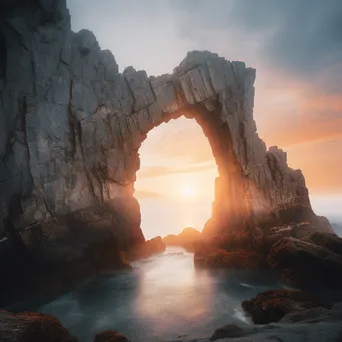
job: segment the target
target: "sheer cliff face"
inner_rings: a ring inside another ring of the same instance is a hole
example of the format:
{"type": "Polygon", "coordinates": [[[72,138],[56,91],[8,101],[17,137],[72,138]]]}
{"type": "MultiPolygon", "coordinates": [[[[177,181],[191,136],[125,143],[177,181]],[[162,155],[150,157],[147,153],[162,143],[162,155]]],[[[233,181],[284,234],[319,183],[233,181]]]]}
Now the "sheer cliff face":
{"type": "MultiPolygon", "coordinates": [[[[230,62],[210,52],[191,52],[171,74],[148,78],[146,72],[128,68],[121,74],[111,52],[100,48],[93,34],[85,29],[75,34],[71,31],[69,14],[64,0],[40,0],[31,5],[19,0],[15,8],[11,2],[1,4],[0,61],[0,190],[1,218],[10,217],[16,227],[20,228],[55,217],[59,218],[76,211],[123,199],[128,202],[132,199],[136,172],[139,168],[139,147],[149,131],[160,124],[183,115],[193,118],[200,124],[211,145],[220,175],[216,183],[216,196],[211,223],[206,230],[215,229],[220,221],[220,228],[246,225],[276,217],[281,213],[291,213],[303,207],[312,212],[304,179],[300,171],[287,167],[286,153],[275,147],[266,150],[265,144],[258,136],[253,118],[253,109],[255,70],[247,67],[241,62],[230,62]]],[[[140,216],[138,208],[134,214],[139,222],[140,216]]],[[[0,221],[0,232],[4,228],[0,221]]]]}

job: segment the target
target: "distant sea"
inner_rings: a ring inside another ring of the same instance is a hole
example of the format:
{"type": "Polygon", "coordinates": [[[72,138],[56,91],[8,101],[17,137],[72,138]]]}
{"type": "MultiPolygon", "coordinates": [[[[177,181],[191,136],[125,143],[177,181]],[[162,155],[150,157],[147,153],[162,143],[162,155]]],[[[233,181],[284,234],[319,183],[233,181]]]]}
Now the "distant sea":
{"type": "MultiPolygon", "coordinates": [[[[186,227],[192,227],[201,231],[207,221],[211,216],[211,208],[212,204],[208,201],[181,201],[160,196],[155,198],[138,198],[140,204],[142,219],[141,225],[145,238],[149,239],[159,235],[163,237],[169,234],[178,234],[186,227]]],[[[322,215],[327,217],[338,235],[342,236],[342,215],[338,208],[342,208],[342,199],[331,199],[311,197],[312,206],[317,215],[322,215]]]]}
{"type": "Polygon", "coordinates": [[[145,238],[149,239],[159,235],[163,237],[169,234],[178,234],[186,227],[192,227],[201,231],[203,228],[205,223],[211,216],[211,204],[206,201],[179,201],[172,199],[162,197],[158,198],[139,199],[142,218],[141,227],[143,231],[145,238]]]}

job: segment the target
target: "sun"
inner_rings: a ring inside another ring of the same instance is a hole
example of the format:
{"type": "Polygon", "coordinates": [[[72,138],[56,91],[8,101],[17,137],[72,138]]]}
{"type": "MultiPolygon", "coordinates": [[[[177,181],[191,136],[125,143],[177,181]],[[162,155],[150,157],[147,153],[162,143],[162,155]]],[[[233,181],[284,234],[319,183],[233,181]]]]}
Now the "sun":
{"type": "Polygon", "coordinates": [[[180,194],[183,198],[192,198],[196,197],[197,191],[196,187],[192,184],[182,184],[179,190],[180,194]]]}

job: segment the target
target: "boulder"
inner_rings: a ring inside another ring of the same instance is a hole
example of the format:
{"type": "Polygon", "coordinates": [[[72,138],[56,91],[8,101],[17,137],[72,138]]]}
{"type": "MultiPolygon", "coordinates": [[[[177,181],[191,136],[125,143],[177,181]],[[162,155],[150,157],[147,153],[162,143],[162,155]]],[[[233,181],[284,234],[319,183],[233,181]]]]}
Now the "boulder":
{"type": "Polygon", "coordinates": [[[307,236],[304,240],[310,242],[327,249],[331,251],[336,254],[342,255],[342,238],[337,235],[333,233],[332,233],[315,232],[307,236]]]}
{"type": "Polygon", "coordinates": [[[328,249],[313,243],[304,240],[288,237],[280,240],[273,245],[268,256],[268,261],[271,267],[277,270],[280,274],[282,279],[288,284],[295,287],[305,289],[310,289],[319,288],[320,286],[338,289],[342,287],[342,256],[333,252],[328,249]]]}
{"type": "Polygon", "coordinates": [[[250,314],[255,324],[265,324],[273,322],[277,322],[282,319],[286,315],[292,313],[296,313],[313,308],[322,307],[322,305],[305,293],[300,291],[288,290],[273,290],[258,294],[254,299],[244,301],[242,304],[243,309],[250,314]]]}
{"type": "Polygon", "coordinates": [[[261,255],[254,252],[250,252],[242,250],[229,252],[224,250],[219,250],[210,254],[205,258],[203,262],[205,267],[212,268],[237,269],[266,269],[268,266],[265,258],[261,255]]]}
{"type": "Polygon", "coordinates": [[[65,329],[57,319],[52,316],[38,313],[26,312],[15,315],[5,311],[0,311],[0,341],[5,342],[47,342],[76,342],[77,340],[75,337],[71,336],[69,332],[65,329]]]}

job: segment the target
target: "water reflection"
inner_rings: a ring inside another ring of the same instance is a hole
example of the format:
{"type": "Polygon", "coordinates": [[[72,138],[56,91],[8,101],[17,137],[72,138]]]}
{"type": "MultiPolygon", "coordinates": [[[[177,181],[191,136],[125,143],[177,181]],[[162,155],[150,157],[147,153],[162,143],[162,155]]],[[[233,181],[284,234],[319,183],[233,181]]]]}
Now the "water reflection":
{"type": "Polygon", "coordinates": [[[158,341],[176,338],[180,335],[194,336],[198,337],[212,334],[215,329],[229,323],[249,324],[249,319],[241,309],[241,301],[251,297],[263,290],[281,286],[272,278],[268,278],[264,275],[239,272],[229,272],[202,270],[195,270],[193,266],[193,255],[178,248],[168,248],[164,254],[134,263],[134,272],[123,272],[107,276],[98,277],[91,281],[81,286],[74,292],[58,298],[54,301],[39,308],[41,312],[53,314],[75,335],[83,342],[93,341],[94,334],[109,329],[117,329],[133,341],[158,341]]]}

